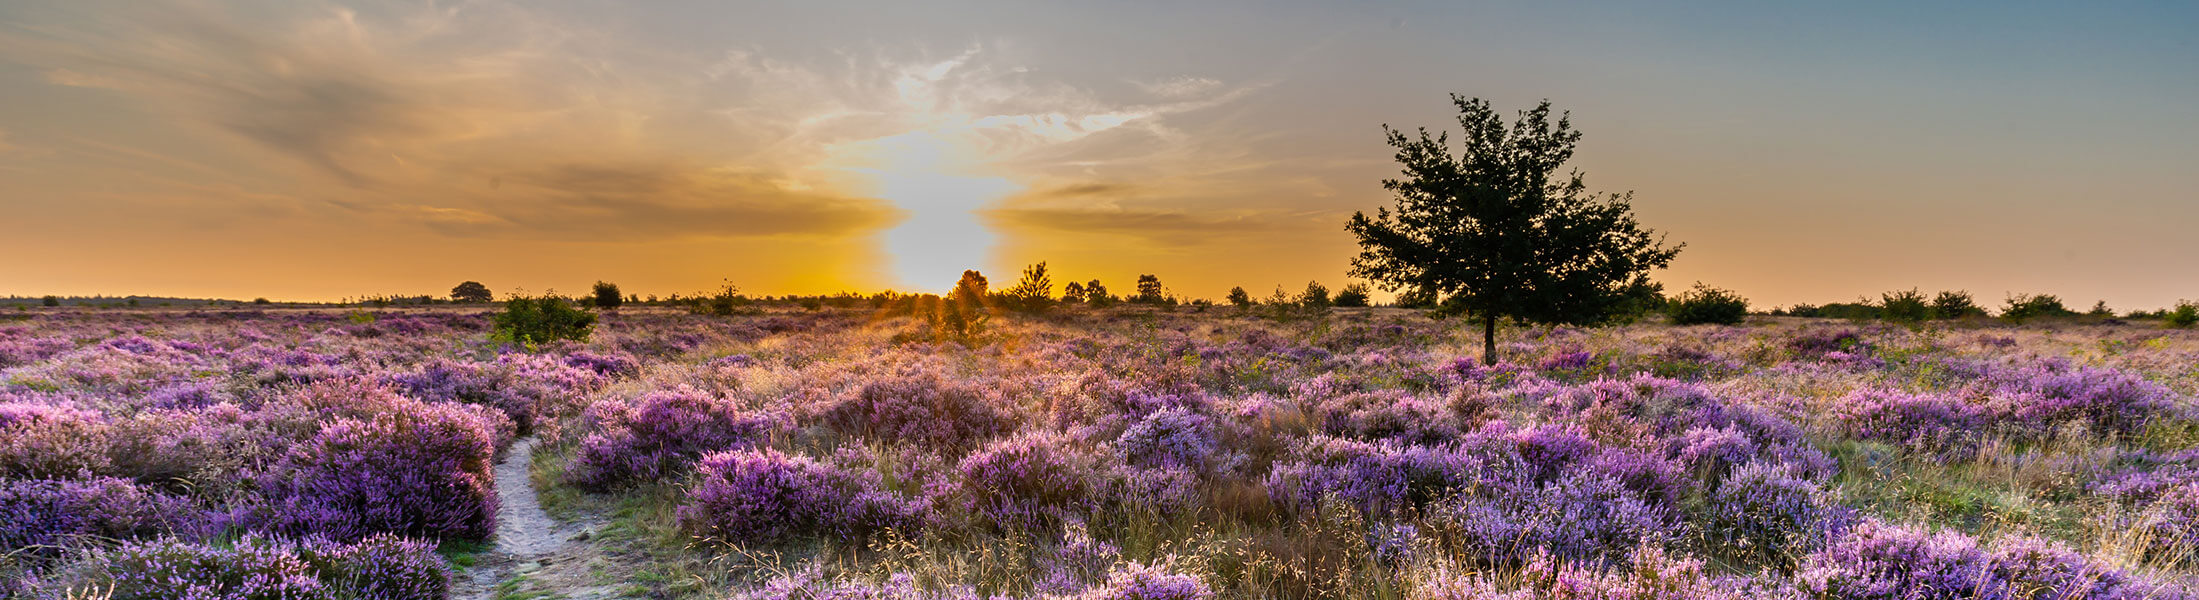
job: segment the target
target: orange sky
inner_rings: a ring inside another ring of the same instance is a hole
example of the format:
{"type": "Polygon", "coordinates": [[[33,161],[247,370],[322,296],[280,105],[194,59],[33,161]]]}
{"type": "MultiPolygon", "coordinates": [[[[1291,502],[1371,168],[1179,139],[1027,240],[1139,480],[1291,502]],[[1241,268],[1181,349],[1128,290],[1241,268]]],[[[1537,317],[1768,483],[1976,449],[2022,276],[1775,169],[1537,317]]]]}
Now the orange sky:
{"type": "Polygon", "coordinates": [[[1640,220],[1689,247],[1660,278],[1676,289],[1698,280],[1739,291],[1762,305],[1843,301],[1892,289],[1968,289],[1991,305],[2010,292],[2049,292],[2080,306],[2156,307],[2199,296],[2198,116],[2189,7],[2021,8],[1992,13],[1871,5],[1824,9],[1495,3],[1463,7],[1248,4],[996,4],[461,2],[97,2],[0,5],[0,253],[0,294],[123,294],[320,300],[381,294],[442,294],[460,280],[479,279],[498,292],[580,291],[601,278],[642,294],[693,293],[729,280],[756,294],[947,288],[962,268],[978,267],[1005,283],[1027,262],[1049,260],[1057,282],[1100,278],[1119,291],[1151,272],[1181,295],[1216,297],[1235,284],[1262,294],[1315,279],[1340,288],[1354,247],[1343,220],[1388,202],[1378,182],[1394,172],[1379,126],[1445,126],[1449,91],[1484,97],[1511,111],[1548,96],[1587,133],[1576,159],[1594,189],[1634,190],[1640,220]]]}

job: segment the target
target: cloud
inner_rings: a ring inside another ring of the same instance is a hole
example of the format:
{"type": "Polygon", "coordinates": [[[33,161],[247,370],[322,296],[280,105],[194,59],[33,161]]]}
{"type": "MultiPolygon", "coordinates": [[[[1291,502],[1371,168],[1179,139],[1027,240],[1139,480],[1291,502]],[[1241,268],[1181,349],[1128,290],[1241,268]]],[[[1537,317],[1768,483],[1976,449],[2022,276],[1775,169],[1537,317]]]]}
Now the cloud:
{"type": "Polygon", "coordinates": [[[1172,246],[1189,246],[1218,240],[1255,236],[1296,235],[1335,225],[1339,217],[1326,211],[1297,211],[1217,208],[1166,196],[1170,189],[1122,183],[1088,182],[1048,188],[1019,195],[985,212],[985,217],[1004,228],[1055,235],[1081,234],[1129,237],[1172,246]]]}
{"type": "Polygon", "coordinates": [[[202,4],[151,3],[128,10],[42,13],[31,25],[0,35],[4,59],[41,70],[50,84],[102,90],[133,101],[145,120],[237,146],[262,159],[217,165],[230,178],[296,191],[353,215],[382,217],[451,234],[613,241],[794,235],[849,236],[874,232],[900,218],[891,205],[835,190],[843,183],[800,162],[817,151],[785,148],[787,120],[778,114],[728,120],[712,99],[711,79],[692,75],[708,65],[613,44],[513,5],[488,1],[452,5],[359,9],[320,3],[279,4],[260,14],[202,4]]]}

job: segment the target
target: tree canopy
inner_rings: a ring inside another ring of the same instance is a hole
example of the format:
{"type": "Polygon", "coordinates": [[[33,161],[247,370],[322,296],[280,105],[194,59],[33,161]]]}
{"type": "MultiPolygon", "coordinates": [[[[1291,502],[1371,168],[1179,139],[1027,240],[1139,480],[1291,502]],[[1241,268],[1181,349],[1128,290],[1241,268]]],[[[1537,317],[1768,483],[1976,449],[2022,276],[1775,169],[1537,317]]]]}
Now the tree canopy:
{"type": "Polygon", "coordinates": [[[1424,127],[1413,134],[1384,126],[1403,176],[1382,182],[1395,196],[1395,207],[1379,209],[1374,217],[1356,212],[1346,227],[1358,237],[1362,250],[1353,260],[1352,274],[1408,296],[1433,301],[1438,315],[1471,315],[1484,324],[1485,364],[1495,362],[1494,330],[1497,319],[1554,324],[1593,324],[1608,321],[1661,289],[1647,277],[1649,270],[1666,267],[1684,245],[1665,247],[1652,231],[1641,227],[1631,213],[1631,193],[1601,194],[1588,191],[1580,170],[1561,173],[1581,136],[1564,112],[1553,122],[1548,100],[1523,113],[1508,127],[1487,101],[1454,95],[1462,142],[1455,150],[1448,131],[1431,135],[1424,127]]]}

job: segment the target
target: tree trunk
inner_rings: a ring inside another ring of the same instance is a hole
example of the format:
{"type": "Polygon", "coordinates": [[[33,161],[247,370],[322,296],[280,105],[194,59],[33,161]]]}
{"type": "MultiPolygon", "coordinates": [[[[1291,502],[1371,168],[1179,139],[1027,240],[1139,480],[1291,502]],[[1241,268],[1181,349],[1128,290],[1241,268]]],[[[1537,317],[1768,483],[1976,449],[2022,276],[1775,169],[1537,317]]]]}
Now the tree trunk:
{"type": "Polygon", "coordinates": [[[1492,313],[1484,315],[1484,346],[1483,365],[1492,366],[1496,364],[1496,348],[1494,338],[1496,323],[1496,316],[1492,313]]]}

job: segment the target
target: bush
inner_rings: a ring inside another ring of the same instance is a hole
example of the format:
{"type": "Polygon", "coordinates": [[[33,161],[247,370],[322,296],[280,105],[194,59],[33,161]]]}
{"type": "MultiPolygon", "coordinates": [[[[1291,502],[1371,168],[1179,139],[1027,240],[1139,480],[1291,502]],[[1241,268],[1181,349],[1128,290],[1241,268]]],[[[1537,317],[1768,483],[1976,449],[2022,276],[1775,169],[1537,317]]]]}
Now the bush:
{"type": "Polygon", "coordinates": [[[1230,289],[1225,299],[1229,304],[1242,310],[1251,308],[1254,302],[1247,291],[1242,286],[1237,286],[1230,289]]]}
{"type": "Polygon", "coordinates": [[[1035,432],[994,441],[963,459],[958,468],[971,511],[1005,525],[1030,525],[1053,519],[1082,515],[1096,506],[1100,488],[1095,480],[1098,469],[1093,457],[1078,450],[1081,444],[1064,435],[1050,432],[1035,432]]]}
{"type": "Polygon", "coordinates": [[[1797,477],[1783,466],[1767,463],[1754,463],[1735,470],[1720,484],[1708,502],[1709,523],[1706,529],[1709,537],[1734,555],[1751,559],[1760,564],[1787,566],[1821,547],[1853,520],[1853,513],[1815,482],[1797,477]]]}
{"type": "Polygon", "coordinates": [[[1338,307],[1368,307],[1371,291],[1367,284],[1355,282],[1346,286],[1337,293],[1333,301],[1334,305],[1338,307]]]}
{"type": "Polygon", "coordinates": [[[2164,322],[2168,327],[2177,328],[2188,328],[2199,323],[2199,304],[2191,301],[2179,301],[2174,308],[2164,315],[2164,322]]]}
{"type": "Polygon", "coordinates": [[[154,492],[123,479],[101,478],[83,481],[0,480],[0,556],[21,553],[44,557],[59,556],[64,547],[76,546],[77,538],[123,540],[169,533],[202,534],[209,517],[185,499],[154,492]]]}
{"type": "Polygon", "coordinates": [[[596,315],[576,308],[566,299],[553,296],[545,296],[538,298],[515,298],[507,301],[505,311],[492,317],[494,329],[490,339],[520,345],[531,349],[560,340],[584,341],[595,323],[596,315]]]}
{"type": "Polygon", "coordinates": [[[45,307],[57,307],[61,305],[60,299],[56,296],[48,295],[41,298],[41,305],[45,307]]]}
{"type": "Polygon", "coordinates": [[[449,571],[431,543],[378,534],[349,545],[317,539],[289,542],[248,535],[230,548],[194,544],[174,539],[134,542],[92,554],[78,564],[69,566],[52,586],[72,592],[100,591],[107,600],[168,600],[184,598],[259,600],[324,599],[371,600],[443,600],[449,595],[449,571]]]}
{"type": "Polygon", "coordinates": [[[1015,419],[982,390],[934,374],[897,377],[866,384],[852,397],[835,404],[823,414],[824,424],[843,434],[878,441],[910,442],[952,448],[966,448],[1013,429],[1015,419]]]}
{"type": "Polygon", "coordinates": [[[2002,314],[2003,318],[2018,322],[2040,317],[2062,317],[2071,316],[2076,313],[2066,308],[2056,296],[2044,294],[2033,295],[2019,294],[2007,298],[2002,314]]]}
{"type": "Polygon", "coordinates": [[[2190,598],[2189,593],[2147,581],[2120,569],[2087,558],[2061,545],[2025,537],[2004,538],[1989,551],[1967,535],[1950,531],[1936,532],[1866,520],[1806,561],[1796,574],[1799,591],[1820,598],[1892,599],[2051,598],[2190,598]]]}
{"type": "Polygon", "coordinates": [[[1905,322],[1919,322],[1933,318],[1935,311],[1928,305],[1924,296],[1915,289],[1904,291],[1887,292],[1881,295],[1881,316],[1887,320],[1905,322]]]}
{"type": "Polygon", "coordinates": [[[1667,312],[1674,324],[1682,325],[1703,324],[1716,324],[1731,325],[1741,323],[1747,314],[1748,304],[1745,299],[1730,291],[1709,287],[1698,282],[1691,291],[1683,293],[1667,304],[1667,312]]]}
{"type": "Polygon", "coordinates": [[[618,308],[625,300],[617,284],[599,281],[594,283],[592,290],[593,294],[593,304],[600,309],[609,310],[618,308]]]}
{"type": "Polygon", "coordinates": [[[1544,554],[1567,561],[1615,564],[1627,557],[1629,551],[1644,545],[1662,547],[1678,542],[1681,520],[1670,508],[1653,505],[1618,481],[1596,473],[1580,471],[1548,483],[1511,486],[1480,486],[1434,508],[1434,519],[1448,529],[1445,533],[1465,546],[1468,554],[1494,565],[1520,565],[1544,554]]]}
{"type": "Polygon", "coordinates": [[[2040,436],[2051,434],[2064,423],[2081,423],[2094,433],[2105,435],[2133,435],[2143,431],[2151,421],[2169,414],[2175,407],[2175,393],[2163,385],[2134,374],[2108,367],[2075,366],[2063,360],[2047,360],[2018,369],[1993,373],[1988,377],[1995,390],[1991,406],[2002,426],[2012,428],[2015,432],[2040,436]]]}
{"type": "Polygon", "coordinates": [[[500,413],[459,404],[428,404],[414,402],[397,404],[367,420],[341,417],[323,426],[313,438],[293,448],[259,483],[269,502],[261,521],[264,528],[292,535],[323,534],[337,540],[355,540],[382,532],[432,538],[487,539],[494,531],[497,502],[491,470],[498,447],[498,430],[512,428],[500,413]]]}
{"type": "Polygon", "coordinates": [[[797,535],[859,536],[889,528],[906,528],[918,525],[928,503],[883,490],[876,472],[848,470],[767,449],[725,452],[705,456],[697,468],[696,484],[688,491],[688,502],[679,509],[679,521],[697,534],[729,542],[779,541],[797,535]]]}
{"type": "Polygon", "coordinates": [[[745,413],[732,403],[684,387],[648,393],[630,404],[614,400],[600,402],[590,408],[588,416],[598,429],[583,439],[566,474],[567,480],[584,488],[601,490],[629,483],[655,481],[682,470],[699,457],[712,452],[749,448],[759,445],[775,425],[770,419],[745,413]]]}
{"type": "Polygon", "coordinates": [[[0,403],[0,477],[43,479],[84,477],[111,473],[113,469],[106,442],[111,428],[107,420],[98,413],[68,407],[20,402],[0,403]]]}
{"type": "Polygon", "coordinates": [[[1309,281],[1305,289],[1295,300],[1298,308],[1307,314],[1314,315],[1326,314],[1332,306],[1329,289],[1315,281],[1309,281]]]}
{"type": "Polygon", "coordinates": [[[1849,434],[1859,438],[1885,441],[1920,450],[1946,450],[1965,447],[1974,442],[1979,429],[1989,424],[1991,416],[1986,409],[1956,397],[1932,393],[1915,393],[1894,389],[1873,388],[1854,391],[1833,409],[1849,434]]]}
{"type": "Polygon", "coordinates": [[[1148,467],[1203,468],[1218,449],[1217,432],[1207,417],[1178,406],[1154,411],[1126,429],[1115,441],[1115,450],[1127,464],[1148,467]]]}
{"type": "Polygon", "coordinates": [[[1941,291],[1935,297],[1932,304],[1933,315],[1939,319],[1956,319],[1973,316],[1984,316],[1985,310],[1976,306],[1972,297],[1967,291],[1941,291]]]}

